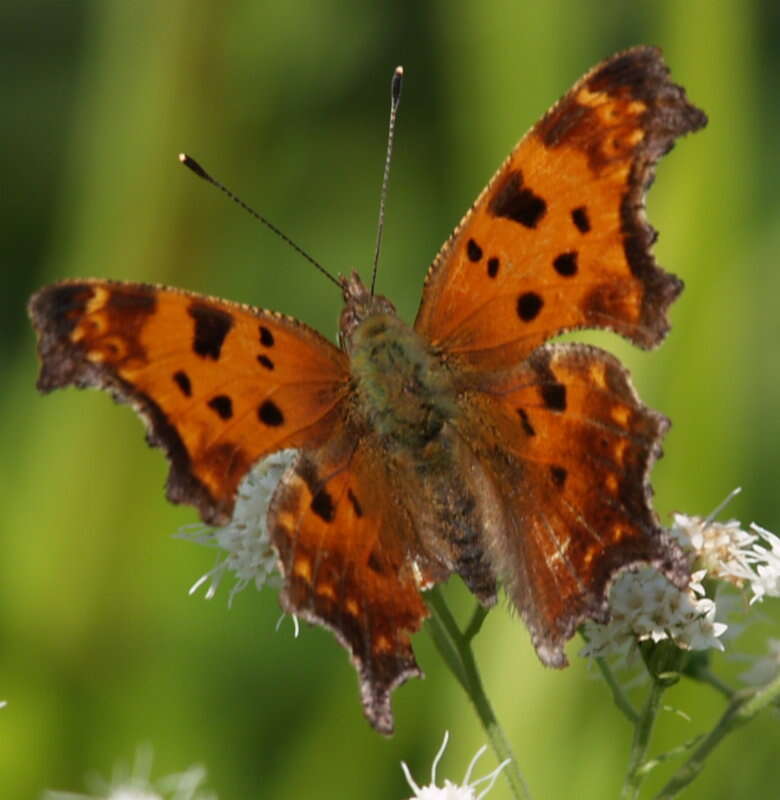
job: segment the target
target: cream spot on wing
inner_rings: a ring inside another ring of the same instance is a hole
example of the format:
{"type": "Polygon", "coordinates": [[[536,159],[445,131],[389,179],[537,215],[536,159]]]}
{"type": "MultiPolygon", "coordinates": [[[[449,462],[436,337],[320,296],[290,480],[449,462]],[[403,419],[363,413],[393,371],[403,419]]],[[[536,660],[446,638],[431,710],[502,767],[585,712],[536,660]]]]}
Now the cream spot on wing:
{"type": "Polygon", "coordinates": [[[582,87],[578,92],[575,99],[577,103],[594,108],[604,104],[608,101],[608,95],[604,92],[592,92],[586,87],[582,87]]]}
{"type": "Polygon", "coordinates": [[[616,405],[611,410],[611,416],[614,421],[622,427],[625,427],[628,421],[630,415],[630,411],[627,407],[616,405]]]}
{"type": "Polygon", "coordinates": [[[589,376],[592,383],[596,386],[602,389],[606,387],[605,374],[605,368],[603,364],[597,362],[591,364],[589,368],[589,376]]]}
{"type": "Polygon", "coordinates": [[[626,106],[626,110],[631,116],[636,116],[646,111],[647,107],[645,103],[639,100],[633,100],[626,106]]]}
{"type": "Polygon", "coordinates": [[[295,560],[293,568],[293,574],[304,579],[307,583],[311,581],[311,561],[308,556],[300,555],[295,560]]]}
{"type": "Polygon", "coordinates": [[[616,525],[613,529],[612,534],[612,538],[615,543],[619,542],[625,537],[627,533],[626,529],[619,525],[616,525]]]}
{"type": "Polygon", "coordinates": [[[630,134],[626,138],[626,139],[630,145],[634,146],[644,139],[645,135],[644,131],[640,128],[637,128],[630,134]]]}
{"type": "Polygon", "coordinates": [[[86,303],[85,314],[91,314],[100,309],[105,305],[110,293],[109,290],[103,287],[93,286],[94,296],[86,303]]]}
{"type": "Polygon", "coordinates": [[[378,634],[374,640],[373,647],[374,652],[378,654],[389,652],[392,648],[392,642],[383,634],[378,634]]]}
{"type": "Polygon", "coordinates": [[[103,363],[106,359],[106,354],[101,349],[97,348],[91,350],[87,352],[86,356],[88,360],[94,363],[103,363]]]}
{"type": "Polygon", "coordinates": [[[357,602],[354,597],[348,597],[345,603],[345,609],[351,616],[356,617],[360,614],[360,608],[357,602]]]}
{"type": "Polygon", "coordinates": [[[324,582],[317,585],[315,590],[317,595],[321,596],[326,597],[332,601],[335,601],[336,597],[336,593],[334,588],[331,583],[324,582]]]}

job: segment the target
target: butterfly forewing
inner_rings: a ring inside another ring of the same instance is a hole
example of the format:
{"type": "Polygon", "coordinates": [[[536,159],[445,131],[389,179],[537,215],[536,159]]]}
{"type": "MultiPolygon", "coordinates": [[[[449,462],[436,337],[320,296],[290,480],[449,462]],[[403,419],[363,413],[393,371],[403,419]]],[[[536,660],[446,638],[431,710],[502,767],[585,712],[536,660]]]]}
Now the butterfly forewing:
{"type": "Polygon", "coordinates": [[[657,267],[649,249],[655,234],[644,219],[644,193],[652,179],[656,160],[671,147],[674,138],[705,125],[706,115],[688,103],[683,89],[669,81],[667,68],[657,49],[644,47],[624,52],[601,64],[579,81],[519,143],[442,250],[429,271],[415,328],[468,369],[484,371],[513,365],[550,337],[577,327],[613,329],[644,348],[658,344],[668,328],[664,311],[681,290],[681,282],[657,267]]]}
{"type": "Polygon", "coordinates": [[[128,283],[93,280],[61,283],[44,288],[30,301],[30,312],[39,336],[39,350],[43,363],[38,385],[44,392],[70,384],[108,389],[118,400],[130,403],[146,421],[151,442],[165,449],[172,463],[167,492],[172,501],[194,504],[207,522],[225,522],[231,514],[238,482],[259,458],[278,449],[308,446],[328,438],[339,420],[348,379],[346,356],[314,331],[294,320],[273,313],[173,289],[128,283]]]}

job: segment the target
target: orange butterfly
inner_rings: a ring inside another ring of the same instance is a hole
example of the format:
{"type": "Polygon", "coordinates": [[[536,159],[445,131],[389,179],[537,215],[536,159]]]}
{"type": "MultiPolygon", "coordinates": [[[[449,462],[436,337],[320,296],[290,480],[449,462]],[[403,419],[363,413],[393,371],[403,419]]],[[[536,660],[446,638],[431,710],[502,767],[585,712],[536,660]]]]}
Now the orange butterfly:
{"type": "Polygon", "coordinates": [[[565,666],[564,645],[584,618],[607,618],[606,590],[617,571],[643,562],[654,564],[680,586],[688,581],[684,559],[663,535],[650,504],[649,473],[669,421],[641,403],[624,368],[608,352],[580,344],[545,344],[551,337],[576,328],[613,330],[645,349],[658,345],[667,331],[666,310],[683,285],[656,265],[649,249],[656,235],[644,218],[644,196],[657,162],[678,136],[705,126],[706,117],[670,79],[658,49],[639,46],[604,61],[581,79],[518,144],[446,243],[428,272],[415,325],[400,321],[390,301],[367,290],[356,273],[339,279],[345,303],[340,322],[340,349],[300,322],[276,313],[165,287],[97,280],[70,280],[41,289],[29,302],[43,364],[37,387],[46,392],[69,384],[98,387],[131,404],[147,424],[150,442],[164,449],[172,463],[166,492],[172,501],[193,504],[207,523],[223,524],[231,518],[238,484],[256,462],[284,448],[300,451],[274,493],[267,520],[284,579],[281,600],[284,610],[330,629],[350,653],[359,674],[364,713],[383,734],[392,731],[391,690],[420,673],[409,640],[428,613],[420,592],[457,572],[484,606],[495,604],[499,582],[524,618],[541,661],[550,666],[565,666]]]}

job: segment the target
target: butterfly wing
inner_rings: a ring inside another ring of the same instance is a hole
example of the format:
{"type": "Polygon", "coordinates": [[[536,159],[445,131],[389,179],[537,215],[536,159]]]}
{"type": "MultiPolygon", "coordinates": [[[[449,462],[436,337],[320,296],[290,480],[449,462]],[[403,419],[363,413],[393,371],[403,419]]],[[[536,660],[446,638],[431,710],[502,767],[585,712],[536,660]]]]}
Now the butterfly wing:
{"type": "Polygon", "coordinates": [[[668,329],[664,311],[682,289],[681,281],[658,268],[649,250],[656,234],[644,218],[644,194],[653,178],[655,161],[671,148],[674,138],[704,126],[707,116],[688,102],[683,89],[668,80],[668,70],[657,49],[641,46],[609,58],[583,77],[518,144],[440,252],[429,270],[415,327],[427,340],[466,367],[484,371],[513,365],[553,335],[576,328],[604,328],[618,332],[644,348],[658,344],[668,329]]]}
{"type": "Polygon", "coordinates": [[[38,334],[42,367],[37,386],[45,392],[71,384],[109,390],[117,400],[129,403],[146,422],[150,444],[164,448],[172,464],[166,488],[170,500],[195,505],[205,521],[215,524],[228,521],[239,481],[258,459],[281,448],[315,447],[329,437],[342,412],[341,402],[347,390],[348,368],[345,355],[310,328],[294,320],[269,312],[169,288],[99,280],[80,280],[47,286],[32,297],[28,310],[38,334]]]}
{"type": "Polygon", "coordinates": [[[369,432],[362,436],[346,429],[342,435],[318,450],[301,453],[292,473],[283,480],[269,511],[269,529],[278,552],[285,582],[281,597],[283,606],[288,612],[331,630],[350,653],[359,676],[364,712],[375,729],[388,735],[394,729],[389,697],[393,689],[408,678],[421,675],[411,648],[409,635],[418,629],[428,613],[419,593],[429,569],[415,560],[414,554],[420,552],[413,523],[397,483],[382,454],[381,445],[369,432]]]}
{"type": "Polygon", "coordinates": [[[652,563],[679,585],[687,583],[686,563],[660,530],[650,504],[649,470],[660,453],[660,440],[669,425],[665,417],[641,404],[625,369],[608,353],[587,345],[561,344],[539,347],[520,368],[496,381],[489,390],[470,393],[465,399],[464,435],[473,443],[480,461],[503,491],[507,523],[501,534],[488,543],[496,569],[510,598],[523,615],[540,658],[550,666],[565,666],[564,644],[585,617],[606,621],[608,585],[618,570],[640,563],[652,563]]]}
{"type": "Polygon", "coordinates": [[[537,124],[510,155],[436,259],[429,272],[415,326],[451,366],[460,384],[460,433],[496,487],[503,507],[503,525],[486,532],[488,554],[512,601],[527,621],[540,658],[549,665],[565,665],[563,646],[583,617],[605,619],[607,587],[618,570],[643,562],[655,564],[681,586],[686,580],[682,557],[663,536],[650,505],[648,475],[668,422],[640,402],[624,369],[608,353],[584,346],[543,345],[550,337],[575,328],[604,328],[620,333],[642,348],[656,346],[667,332],[666,309],[680,291],[682,282],[658,268],[650,251],[655,234],[644,218],[644,196],[659,157],[669,150],[676,137],[705,125],[706,116],[688,102],[683,89],[669,81],[667,68],[656,48],[639,47],[612,57],[589,72],[537,124]]]}

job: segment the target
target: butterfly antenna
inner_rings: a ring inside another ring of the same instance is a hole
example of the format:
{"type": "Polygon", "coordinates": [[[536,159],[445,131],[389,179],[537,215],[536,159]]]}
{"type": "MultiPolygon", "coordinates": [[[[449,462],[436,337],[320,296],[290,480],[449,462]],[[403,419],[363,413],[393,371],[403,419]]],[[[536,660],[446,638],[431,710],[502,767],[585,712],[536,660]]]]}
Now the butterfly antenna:
{"type": "Polygon", "coordinates": [[[214,178],[196,161],[186,154],[182,153],[179,156],[179,161],[196,175],[217,188],[244,210],[267,227],[322,273],[328,279],[342,289],[341,283],[323,266],[267,219],[249,206],[223,184],[214,178]]]}
{"type": "Polygon", "coordinates": [[[391,104],[386,155],[380,198],[379,214],[371,284],[371,296],[374,292],[383,232],[385,204],[389,180],[389,175],[392,153],[395,127],[401,92],[403,73],[403,67],[399,66],[395,69],[391,82],[391,104]]]}

